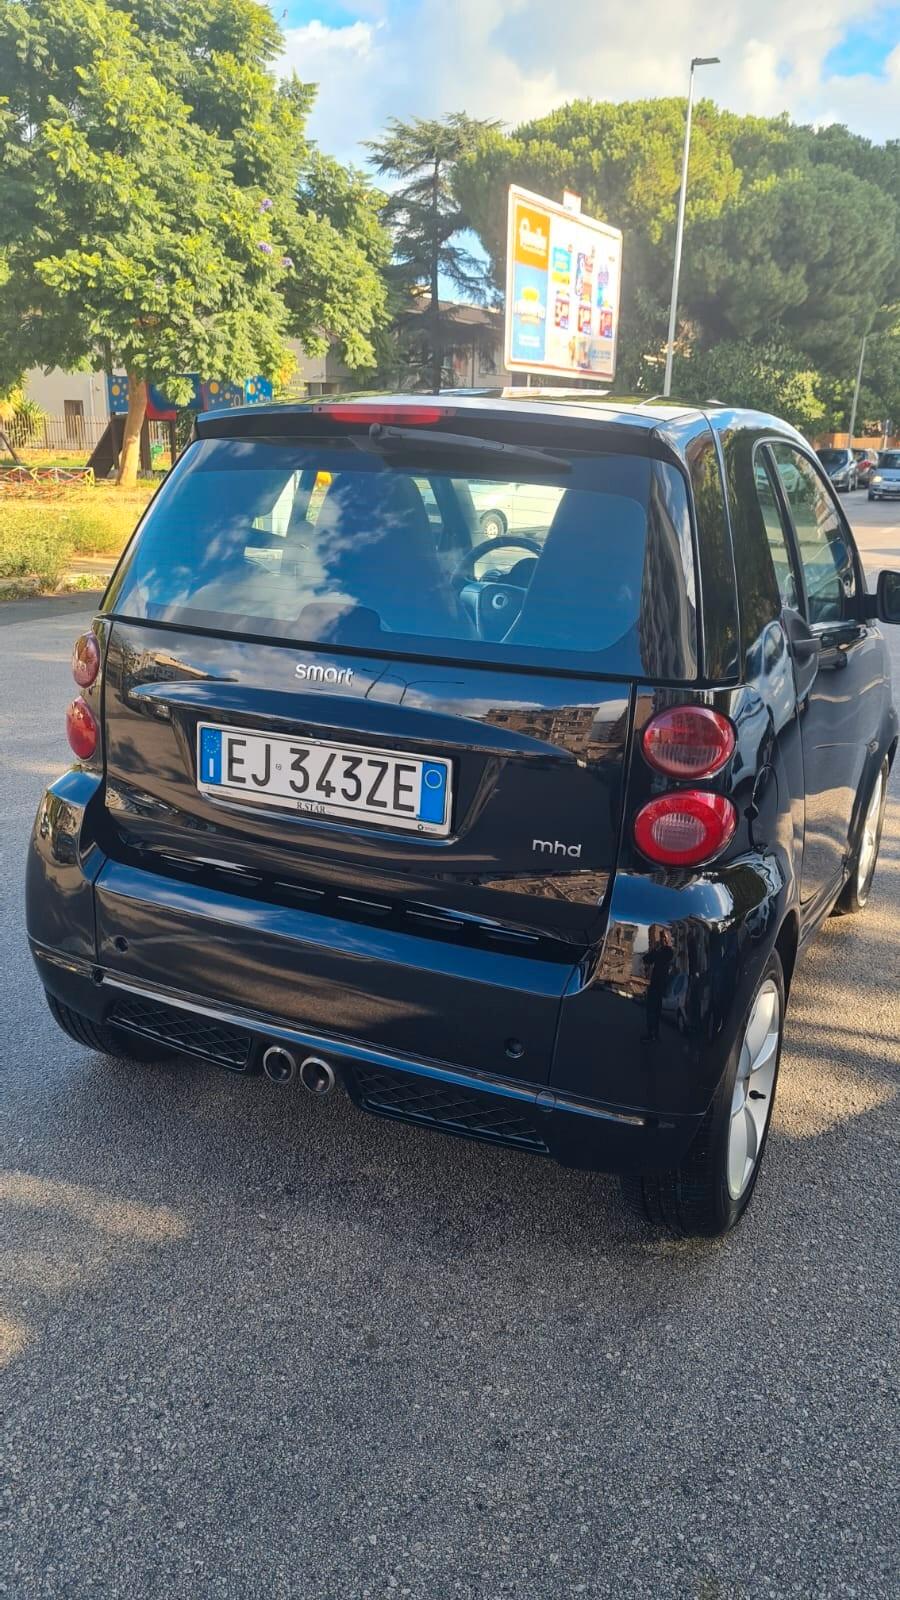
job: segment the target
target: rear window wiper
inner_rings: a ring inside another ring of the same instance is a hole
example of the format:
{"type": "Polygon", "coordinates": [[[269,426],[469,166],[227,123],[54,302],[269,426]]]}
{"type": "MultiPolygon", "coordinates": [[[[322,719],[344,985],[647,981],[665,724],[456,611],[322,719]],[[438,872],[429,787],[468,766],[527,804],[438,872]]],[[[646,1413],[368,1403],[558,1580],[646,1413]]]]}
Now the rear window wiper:
{"type": "Polygon", "coordinates": [[[496,459],[499,464],[510,468],[519,462],[525,467],[539,467],[556,472],[571,472],[571,461],[540,448],[515,445],[468,435],[459,435],[442,430],[398,427],[376,423],[371,425],[366,436],[350,435],[352,442],[358,448],[384,455],[414,451],[433,455],[442,454],[456,456],[478,454],[483,465],[486,457],[496,459]]]}

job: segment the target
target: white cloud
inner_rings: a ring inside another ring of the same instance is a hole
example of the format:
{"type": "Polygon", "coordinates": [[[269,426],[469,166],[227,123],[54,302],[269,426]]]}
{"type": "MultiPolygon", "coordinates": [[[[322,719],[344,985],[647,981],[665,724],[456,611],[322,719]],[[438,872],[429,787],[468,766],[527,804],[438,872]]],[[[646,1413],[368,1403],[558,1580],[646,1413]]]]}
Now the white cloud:
{"type": "Polygon", "coordinates": [[[705,0],[638,0],[611,10],[587,0],[437,0],[388,0],[377,8],[360,0],[357,18],[338,28],[317,20],[287,31],[284,65],[321,86],[310,129],[325,149],[362,160],[358,141],[378,135],[388,117],[433,116],[459,109],[513,124],[540,115],[574,97],[622,99],[684,93],[690,55],[720,54],[723,63],[702,72],[702,92],[735,111],[767,115],[786,110],[798,121],[841,121],[877,140],[900,136],[900,37],[881,77],[876,73],[846,77],[829,74],[825,60],[849,30],[878,15],[882,0],[722,0],[714,11],[705,0]]]}
{"type": "Polygon", "coordinates": [[[280,65],[283,72],[295,71],[301,80],[319,85],[310,131],[325,151],[360,162],[366,157],[358,142],[378,132],[388,112],[384,110],[385,63],[381,58],[385,24],[359,19],[343,27],[329,27],[317,20],[285,31],[285,51],[280,65]]]}

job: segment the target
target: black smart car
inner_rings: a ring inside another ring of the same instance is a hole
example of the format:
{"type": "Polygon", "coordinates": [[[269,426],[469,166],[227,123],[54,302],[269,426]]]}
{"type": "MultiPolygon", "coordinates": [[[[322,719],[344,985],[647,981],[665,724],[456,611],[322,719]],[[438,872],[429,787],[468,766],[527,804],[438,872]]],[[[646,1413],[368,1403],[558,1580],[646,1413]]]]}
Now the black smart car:
{"type": "Polygon", "coordinates": [[[258,408],[207,415],[145,516],[72,663],[79,692],[67,715],[76,762],[43,796],[29,849],[28,920],[31,947],[55,1019],[87,1047],[140,1060],[183,1052],[323,1094],[337,1083],[370,1112],[619,1174],[652,1219],[682,1233],[721,1234],[742,1215],[757,1177],[775,1094],[785,1006],[798,951],[830,911],[858,911],[869,895],[898,728],[880,619],[900,621],[900,574],[884,573],[869,596],[850,530],[824,473],[802,437],[773,417],[716,409],[616,404],[585,395],[552,401],[438,397],[258,408]],[[502,536],[484,539],[478,508],[492,497],[512,508],[502,536]]]}

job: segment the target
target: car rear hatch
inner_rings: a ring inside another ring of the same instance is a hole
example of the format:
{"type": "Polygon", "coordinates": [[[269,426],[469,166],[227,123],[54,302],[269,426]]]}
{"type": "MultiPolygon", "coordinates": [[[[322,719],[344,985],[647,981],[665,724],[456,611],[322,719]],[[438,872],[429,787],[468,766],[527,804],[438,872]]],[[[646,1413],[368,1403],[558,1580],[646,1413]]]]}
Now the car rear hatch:
{"type": "Polygon", "coordinates": [[[560,1000],[573,969],[602,936],[620,826],[634,679],[689,677],[696,668],[687,494],[677,469],[653,457],[649,430],[540,419],[415,405],[404,411],[342,406],[206,418],[125,558],[104,604],[111,622],[104,674],[105,846],[110,858],[97,887],[100,959],[123,977],[267,1013],[320,1033],[358,1038],[383,1049],[540,1083],[548,1079],[560,1000]],[[494,487],[516,514],[502,540],[484,541],[480,517],[494,487]]]}

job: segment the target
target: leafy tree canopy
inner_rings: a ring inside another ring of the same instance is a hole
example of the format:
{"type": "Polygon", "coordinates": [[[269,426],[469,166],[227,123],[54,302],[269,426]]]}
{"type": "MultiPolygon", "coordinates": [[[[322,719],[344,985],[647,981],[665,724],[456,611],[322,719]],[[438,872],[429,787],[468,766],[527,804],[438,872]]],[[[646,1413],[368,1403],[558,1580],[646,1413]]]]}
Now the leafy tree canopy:
{"type": "MultiPolygon", "coordinates": [[[[294,79],[278,84],[269,66],[281,39],[270,12],[251,0],[65,0],[0,0],[0,247],[6,278],[0,302],[0,385],[31,364],[70,366],[106,362],[126,368],[132,400],[123,455],[133,455],[150,378],[180,400],[178,375],[191,370],[210,376],[274,375],[284,363],[284,336],[292,332],[314,351],[336,336],[355,365],[373,361],[370,333],[384,312],[384,291],[374,253],[309,204],[306,190],[318,165],[303,131],[314,91],[294,79]]],[[[366,199],[362,229],[372,223],[366,199]]]]}
{"type": "MultiPolygon", "coordinates": [[[[816,130],[778,118],[741,117],[701,100],[695,108],[689,178],[675,388],[686,390],[688,362],[697,362],[693,379],[716,373],[708,357],[721,347],[717,393],[742,372],[753,390],[764,367],[769,388],[784,373],[805,374],[797,398],[796,420],[827,412],[837,381],[853,370],[863,332],[890,328],[900,299],[900,140],[879,147],[839,126],[816,130]]],[[[455,164],[454,192],[490,255],[495,284],[505,281],[506,187],[513,181],[553,197],[567,187],[581,195],[585,212],[623,228],[625,243],[618,383],[624,388],[659,388],[670,289],[685,110],[683,99],[660,99],[618,104],[580,100],[505,134],[495,128],[483,130],[455,164]]]]}
{"type": "Polygon", "coordinates": [[[686,400],[702,404],[716,399],[783,416],[808,433],[824,431],[829,421],[829,408],[820,391],[818,371],[810,366],[803,367],[801,359],[789,345],[771,339],[760,343],[742,340],[721,341],[708,349],[695,350],[692,359],[681,364],[678,393],[686,400]]]}

